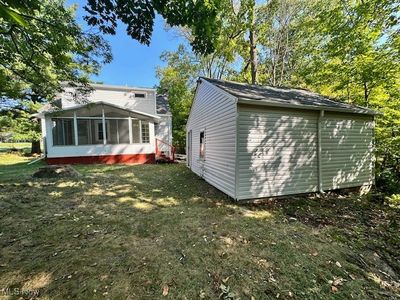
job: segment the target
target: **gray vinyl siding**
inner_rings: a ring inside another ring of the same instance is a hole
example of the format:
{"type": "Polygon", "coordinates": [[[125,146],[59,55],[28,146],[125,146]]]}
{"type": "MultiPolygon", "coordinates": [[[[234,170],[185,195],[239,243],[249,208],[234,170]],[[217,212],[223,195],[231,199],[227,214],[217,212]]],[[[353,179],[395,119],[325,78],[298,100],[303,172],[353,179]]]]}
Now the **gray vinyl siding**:
{"type": "Polygon", "coordinates": [[[327,112],[321,122],[321,133],[322,155],[321,159],[322,187],[325,190],[353,187],[374,183],[374,170],[373,165],[374,161],[373,148],[373,138],[374,122],[372,116],[368,116],[331,113],[327,112]]]}
{"type": "Polygon", "coordinates": [[[244,199],[257,198],[317,191],[318,181],[317,148],[317,125],[318,113],[300,110],[278,109],[262,107],[240,105],[238,109],[239,114],[238,125],[238,176],[237,199],[244,199]]]}
{"type": "Polygon", "coordinates": [[[158,122],[156,127],[157,129],[155,133],[156,138],[157,138],[171,145],[172,145],[172,120],[171,116],[157,115],[161,117],[161,120],[158,122]]]}
{"type": "Polygon", "coordinates": [[[235,98],[206,82],[203,82],[198,85],[195,98],[192,107],[187,126],[187,132],[192,131],[192,149],[191,170],[211,184],[231,197],[235,198],[235,174],[236,152],[236,105],[235,98]],[[200,159],[200,132],[205,130],[205,160],[200,159]]]}

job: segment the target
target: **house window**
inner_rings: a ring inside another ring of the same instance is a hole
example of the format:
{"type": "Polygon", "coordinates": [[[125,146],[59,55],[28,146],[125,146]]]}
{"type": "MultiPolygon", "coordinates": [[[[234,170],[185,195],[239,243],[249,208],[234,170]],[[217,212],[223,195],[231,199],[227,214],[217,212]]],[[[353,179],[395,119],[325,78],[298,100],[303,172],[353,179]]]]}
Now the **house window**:
{"type": "Polygon", "coordinates": [[[202,131],[200,133],[200,159],[205,159],[205,133],[206,132],[202,131]]]}
{"type": "Polygon", "coordinates": [[[142,121],[141,124],[141,131],[142,143],[150,143],[150,137],[149,126],[149,122],[147,121],[142,121]]]}
{"type": "Polygon", "coordinates": [[[53,119],[53,127],[52,131],[53,141],[53,145],[58,146],[70,145],[74,145],[75,144],[74,133],[74,124],[72,119],[53,119]]]}
{"type": "Polygon", "coordinates": [[[135,98],[146,98],[146,94],[144,93],[134,93],[135,98]]]}
{"type": "Polygon", "coordinates": [[[101,123],[97,123],[97,140],[101,141],[101,139],[102,141],[104,136],[102,135],[104,134],[103,129],[103,124],[101,123]]]}
{"type": "Polygon", "coordinates": [[[135,119],[133,120],[132,121],[132,142],[135,143],[140,143],[140,121],[136,119],[135,119]]]}
{"type": "Polygon", "coordinates": [[[90,122],[94,120],[77,119],[78,135],[78,145],[87,145],[92,143],[91,138],[91,129],[90,122]]]}
{"type": "MultiPolygon", "coordinates": [[[[96,139],[96,142],[103,142],[103,124],[102,120],[95,120],[95,127],[96,131],[95,135],[96,139]]],[[[106,139],[108,140],[110,136],[110,125],[108,119],[106,122],[106,139]]]]}

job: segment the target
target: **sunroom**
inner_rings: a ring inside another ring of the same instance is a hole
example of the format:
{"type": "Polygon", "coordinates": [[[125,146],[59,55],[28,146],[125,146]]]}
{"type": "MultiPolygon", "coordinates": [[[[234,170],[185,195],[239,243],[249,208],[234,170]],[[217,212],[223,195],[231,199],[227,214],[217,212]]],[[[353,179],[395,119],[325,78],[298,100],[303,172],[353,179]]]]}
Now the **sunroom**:
{"type": "Polygon", "coordinates": [[[45,126],[44,136],[47,162],[52,163],[84,163],[97,162],[114,163],[118,162],[129,163],[140,163],[153,162],[155,158],[155,148],[154,125],[160,117],[103,102],[97,102],[45,113],[42,119],[42,126],[45,126]]]}

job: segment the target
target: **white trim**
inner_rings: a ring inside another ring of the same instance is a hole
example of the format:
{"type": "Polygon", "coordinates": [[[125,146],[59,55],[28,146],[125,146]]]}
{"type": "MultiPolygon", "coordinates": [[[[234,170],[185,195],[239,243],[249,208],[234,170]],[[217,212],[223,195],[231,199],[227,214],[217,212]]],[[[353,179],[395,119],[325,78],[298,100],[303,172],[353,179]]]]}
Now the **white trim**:
{"type": "MultiPolygon", "coordinates": [[[[136,90],[141,91],[151,91],[156,92],[156,89],[152,88],[139,87],[127,86],[114,85],[102,84],[96,84],[95,83],[87,85],[95,89],[108,90],[127,91],[132,91],[136,90]]],[[[67,82],[63,82],[62,81],[61,86],[65,88],[80,88],[85,87],[81,85],[77,85],[75,86],[71,85],[67,82]]]]}
{"type": "Polygon", "coordinates": [[[154,115],[135,110],[129,108],[123,107],[117,105],[102,101],[97,101],[99,102],[92,102],[84,104],[78,105],[77,105],[70,107],[49,112],[43,112],[44,115],[50,115],[64,112],[69,111],[78,110],[82,108],[86,108],[88,106],[94,106],[98,105],[107,106],[125,111],[155,119],[161,119],[161,117],[154,115]]]}
{"type": "Polygon", "coordinates": [[[103,143],[104,145],[107,144],[106,125],[105,115],[104,108],[102,110],[102,121],[103,137],[103,143]]]}
{"type": "Polygon", "coordinates": [[[75,144],[77,147],[78,143],[78,128],[77,119],[76,112],[74,112],[73,123],[74,121],[74,134],[75,144]]]}
{"type": "Polygon", "coordinates": [[[128,123],[129,139],[129,144],[132,144],[133,143],[132,128],[132,119],[130,115],[128,119],[129,125],[128,123]]]}
{"type": "MultiPolygon", "coordinates": [[[[100,120],[103,118],[100,116],[98,117],[77,117],[77,120],[84,119],[82,120],[91,119],[96,120],[100,120]]],[[[106,120],[127,120],[130,118],[128,117],[125,118],[121,117],[107,117],[106,115],[106,120]]],[[[53,117],[49,117],[52,119],[73,119],[73,117],[60,117],[57,116],[53,117]]],[[[131,119],[135,120],[135,119],[139,120],[139,118],[135,118],[131,117],[131,119]]]]}
{"type": "Polygon", "coordinates": [[[119,144],[119,139],[120,141],[119,134],[119,127],[118,118],[116,121],[117,136],[117,144],[119,144]]]}
{"type": "Polygon", "coordinates": [[[143,121],[139,120],[139,139],[140,143],[143,143],[142,138],[142,122],[143,121]]]}

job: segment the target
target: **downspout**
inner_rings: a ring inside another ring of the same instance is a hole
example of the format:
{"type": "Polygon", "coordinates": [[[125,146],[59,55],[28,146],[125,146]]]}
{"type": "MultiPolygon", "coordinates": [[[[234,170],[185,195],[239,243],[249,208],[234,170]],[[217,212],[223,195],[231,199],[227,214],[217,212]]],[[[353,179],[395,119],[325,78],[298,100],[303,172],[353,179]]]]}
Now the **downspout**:
{"type": "Polygon", "coordinates": [[[320,113],[318,117],[317,124],[317,155],[318,175],[318,189],[319,193],[324,193],[323,189],[322,180],[322,148],[321,129],[322,125],[321,123],[323,119],[324,115],[324,110],[320,110],[320,113]]]}

